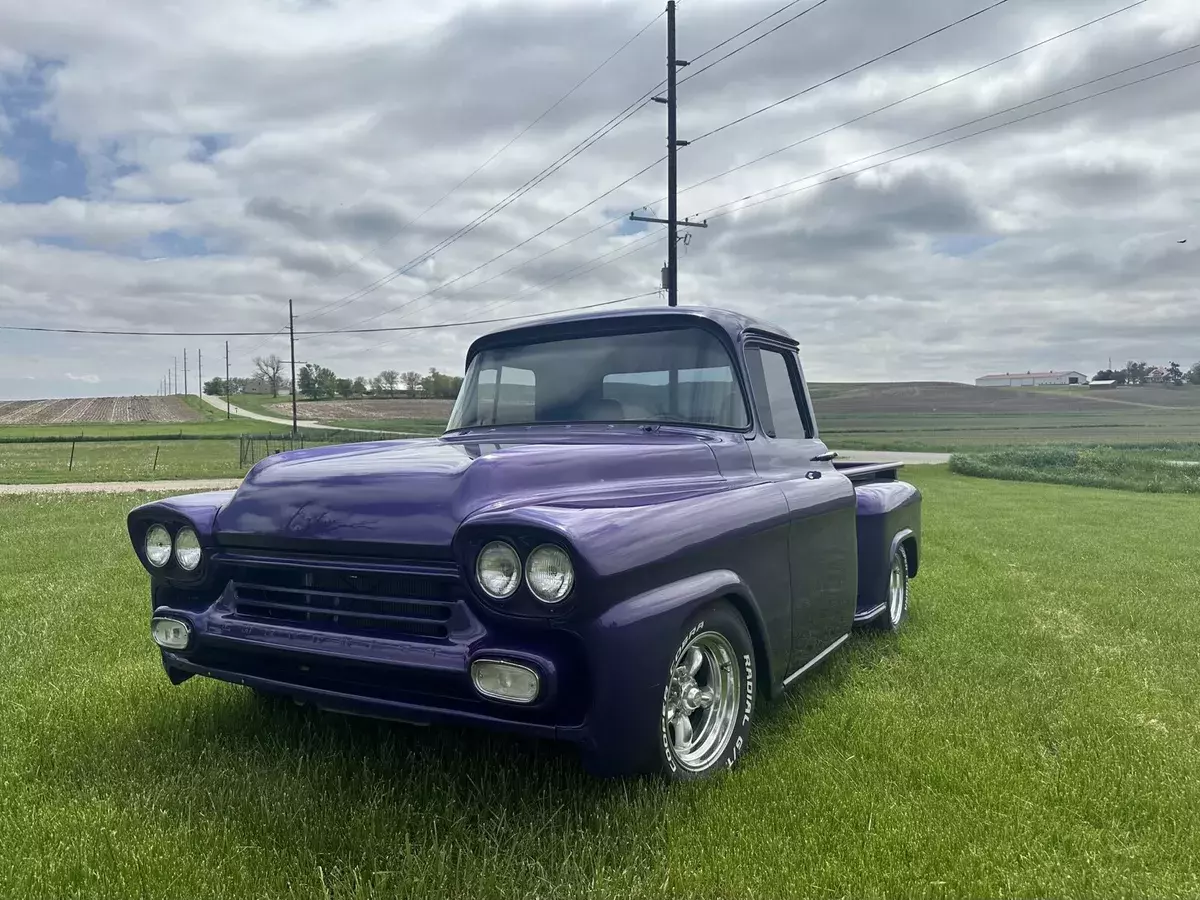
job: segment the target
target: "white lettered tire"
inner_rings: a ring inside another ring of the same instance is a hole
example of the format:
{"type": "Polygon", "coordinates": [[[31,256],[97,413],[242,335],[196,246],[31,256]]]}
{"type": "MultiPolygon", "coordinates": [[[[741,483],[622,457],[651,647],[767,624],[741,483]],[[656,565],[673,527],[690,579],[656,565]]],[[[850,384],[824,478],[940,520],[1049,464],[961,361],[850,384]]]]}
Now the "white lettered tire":
{"type": "Polygon", "coordinates": [[[733,767],[746,750],[756,701],[757,673],[752,642],[744,620],[732,605],[723,601],[707,607],[690,619],[669,662],[659,724],[658,746],[662,770],[670,780],[688,781],[705,778],[733,767]]]}

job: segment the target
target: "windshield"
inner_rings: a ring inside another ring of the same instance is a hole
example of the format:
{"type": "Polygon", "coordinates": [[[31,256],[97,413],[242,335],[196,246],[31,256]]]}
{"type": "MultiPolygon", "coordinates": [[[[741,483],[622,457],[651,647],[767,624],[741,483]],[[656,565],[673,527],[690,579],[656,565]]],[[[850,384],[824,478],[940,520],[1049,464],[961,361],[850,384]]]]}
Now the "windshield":
{"type": "Polygon", "coordinates": [[[731,357],[717,337],[700,328],[688,326],[668,330],[582,337],[483,351],[472,360],[446,430],[494,426],[563,423],[673,422],[742,430],[749,425],[748,413],[731,357]]]}

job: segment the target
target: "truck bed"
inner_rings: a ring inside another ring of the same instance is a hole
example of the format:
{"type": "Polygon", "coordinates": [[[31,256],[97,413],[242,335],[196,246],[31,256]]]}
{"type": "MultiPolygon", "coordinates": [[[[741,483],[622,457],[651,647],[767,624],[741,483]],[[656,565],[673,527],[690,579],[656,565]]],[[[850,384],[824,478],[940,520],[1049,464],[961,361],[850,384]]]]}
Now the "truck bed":
{"type": "Polygon", "coordinates": [[[836,469],[851,480],[855,485],[884,481],[896,481],[899,469],[903,467],[903,463],[897,462],[835,462],[834,465],[836,469]]]}

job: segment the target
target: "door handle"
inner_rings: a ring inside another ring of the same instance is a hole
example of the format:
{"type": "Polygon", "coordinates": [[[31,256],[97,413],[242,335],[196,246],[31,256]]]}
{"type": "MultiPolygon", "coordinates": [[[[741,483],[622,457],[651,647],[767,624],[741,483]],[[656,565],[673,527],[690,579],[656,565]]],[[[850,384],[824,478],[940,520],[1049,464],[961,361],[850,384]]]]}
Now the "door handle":
{"type": "Polygon", "coordinates": [[[817,462],[831,462],[839,457],[838,452],[830,451],[825,453],[812,457],[810,461],[817,462]]]}

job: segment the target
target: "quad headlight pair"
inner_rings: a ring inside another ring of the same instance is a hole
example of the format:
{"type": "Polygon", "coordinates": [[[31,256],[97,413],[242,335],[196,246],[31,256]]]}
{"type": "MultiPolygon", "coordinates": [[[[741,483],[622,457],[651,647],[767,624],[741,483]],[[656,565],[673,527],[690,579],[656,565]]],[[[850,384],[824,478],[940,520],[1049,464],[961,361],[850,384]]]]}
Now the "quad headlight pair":
{"type": "Polygon", "coordinates": [[[563,549],[552,544],[541,545],[530,553],[523,566],[519,554],[513,546],[503,541],[493,541],[482,548],[476,560],[476,576],[481,589],[491,598],[498,601],[506,600],[514,594],[524,578],[534,596],[540,601],[548,605],[558,604],[568,597],[574,585],[574,572],[570,557],[563,549]]]}
{"type": "Polygon", "coordinates": [[[160,524],[154,524],[147,531],[145,541],[145,556],[152,566],[159,568],[166,566],[173,554],[179,567],[185,571],[194,571],[200,564],[202,552],[198,536],[193,528],[186,526],[182,527],[173,538],[167,528],[160,524]]]}

